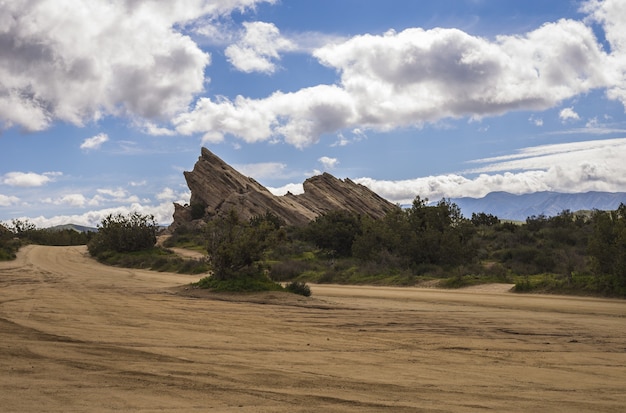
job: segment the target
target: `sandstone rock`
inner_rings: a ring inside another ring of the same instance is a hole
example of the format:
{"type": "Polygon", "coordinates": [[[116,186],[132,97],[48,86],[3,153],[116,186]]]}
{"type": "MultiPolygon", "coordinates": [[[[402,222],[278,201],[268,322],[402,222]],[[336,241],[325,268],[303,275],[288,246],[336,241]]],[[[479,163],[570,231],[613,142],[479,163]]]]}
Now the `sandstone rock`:
{"type": "Polygon", "coordinates": [[[284,196],[276,196],[252,178],[244,176],[207,149],[202,147],[201,154],[192,171],[183,173],[191,193],[190,205],[182,206],[175,203],[174,221],[170,229],[174,229],[180,225],[222,214],[234,209],[244,219],[270,212],[283,219],[287,225],[304,225],[318,216],[332,210],[347,210],[379,219],[397,206],[382,198],[367,188],[348,179],[340,180],[327,173],[307,179],[303,185],[305,193],[298,195],[288,194],[284,196]]]}

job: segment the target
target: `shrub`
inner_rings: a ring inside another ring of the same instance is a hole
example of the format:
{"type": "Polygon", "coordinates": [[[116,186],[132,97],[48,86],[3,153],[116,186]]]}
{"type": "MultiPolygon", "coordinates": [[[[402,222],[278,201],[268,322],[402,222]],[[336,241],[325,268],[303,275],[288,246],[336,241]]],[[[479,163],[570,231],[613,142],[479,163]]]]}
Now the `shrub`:
{"type": "Polygon", "coordinates": [[[292,280],[296,278],[306,271],[311,269],[312,265],[306,261],[298,260],[285,260],[287,261],[278,262],[271,265],[271,278],[275,281],[283,281],[292,280]]]}
{"type": "Polygon", "coordinates": [[[156,243],[156,234],[158,226],[153,215],[142,215],[137,212],[133,212],[126,216],[119,214],[115,215],[111,214],[104,218],[99,226],[99,231],[88,244],[88,249],[91,255],[98,256],[106,251],[113,251],[121,253],[133,252],[152,248],[156,243]]]}
{"type": "Polygon", "coordinates": [[[196,287],[208,289],[219,292],[251,292],[274,291],[279,291],[283,289],[282,286],[270,280],[266,277],[261,275],[262,276],[248,276],[235,278],[221,279],[211,276],[205,277],[193,284],[196,287]]]}
{"type": "Polygon", "coordinates": [[[309,286],[305,283],[295,281],[297,282],[292,282],[286,285],[285,288],[287,291],[307,297],[311,296],[311,291],[309,286]]]}

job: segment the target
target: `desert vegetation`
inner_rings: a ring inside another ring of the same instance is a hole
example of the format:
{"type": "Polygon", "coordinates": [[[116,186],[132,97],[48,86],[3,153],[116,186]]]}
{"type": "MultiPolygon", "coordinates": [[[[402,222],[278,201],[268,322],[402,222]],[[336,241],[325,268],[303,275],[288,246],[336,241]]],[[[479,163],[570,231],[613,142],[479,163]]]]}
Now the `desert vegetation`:
{"type": "Polygon", "coordinates": [[[305,282],[412,286],[436,280],[438,286],[453,288],[495,282],[515,284],[516,292],[545,292],[626,297],[626,206],[622,204],[617,210],[574,213],[566,210],[554,217],[538,216],[528,217],[525,222],[506,222],[492,215],[481,213],[465,219],[457,205],[444,199],[433,205],[417,196],[410,208],[392,210],[381,220],[344,211],[330,211],[302,227],[286,226],[280,218],[270,213],[244,220],[234,211],[214,217],[198,227],[180,226],[166,242],[164,247],[155,245],[158,226],[153,217],[134,213],[127,216],[111,215],[104,219],[95,234],[37,229],[29,222],[17,221],[0,232],[0,259],[11,259],[19,246],[28,243],[55,245],[87,244],[89,252],[101,262],[114,265],[193,274],[211,273],[195,285],[225,291],[287,290],[304,295],[311,294],[305,282]],[[206,252],[206,259],[183,259],[167,247],[181,247],[206,252]]]}
{"type": "Polygon", "coordinates": [[[127,215],[111,214],[104,218],[98,228],[97,234],[91,239],[87,245],[89,253],[101,262],[106,264],[134,268],[143,268],[158,271],[165,271],[192,274],[198,274],[208,271],[207,263],[203,260],[185,259],[177,255],[170,250],[156,245],[157,240],[158,224],[153,216],[140,214],[135,211],[127,215]]]}
{"type": "Polygon", "coordinates": [[[170,246],[205,243],[217,278],[202,281],[209,284],[219,279],[240,283],[240,277],[261,277],[264,273],[275,282],[360,284],[413,286],[436,280],[439,286],[452,288],[494,282],[515,284],[516,292],[545,292],[626,297],[626,206],[622,205],[616,211],[593,211],[585,213],[574,213],[566,210],[554,217],[532,216],[521,222],[502,221],[493,215],[481,213],[465,218],[456,204],[444,199],[432,206],[417,196],[410,208],[394,210],[378,220],[344,211],[330,211],[303,227],[286,227],[274,216],[258,217],[248,222],[242,222],[233,211],[226,217],[214,218],[201,230],[194,231],[186,227],[179,228],[170,240],[170,246]]]}

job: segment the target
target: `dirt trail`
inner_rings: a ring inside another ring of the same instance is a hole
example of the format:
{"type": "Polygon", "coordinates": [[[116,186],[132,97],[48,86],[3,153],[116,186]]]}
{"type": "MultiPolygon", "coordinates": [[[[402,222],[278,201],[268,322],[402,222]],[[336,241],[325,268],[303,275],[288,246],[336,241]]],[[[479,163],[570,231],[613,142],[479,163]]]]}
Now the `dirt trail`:
{"type": "MultiPolygon", "coordinates": [[[[202,252],[192,250],[184,248],[172,247],[167,247],[167,248],[183,258],[194,259],[198,260],[199,259],[206,259],[206,254],[202,252]]],[[[171,236],[169,235],[161,235],[157,237],[157,245],[162,246],[165,241],[171,236]]]]}
{"type": "Polygon", "coordinates": [[[276,294],[249,297],[253,303],[177,287],[195,281],[198,277],[106,267],[91,260],[83,247],[51,247],[31,246],[23,249],[15,262],[0,263],[0,409],[4,412],[107,412],[111,411],[166,412],[468,412],[486,411],[622,412],[626,403],[626,301],[548,296],[522,296],[506,293],[503,285],[493,291],[331,286],[312,286],[313,298],[276,294]]]}

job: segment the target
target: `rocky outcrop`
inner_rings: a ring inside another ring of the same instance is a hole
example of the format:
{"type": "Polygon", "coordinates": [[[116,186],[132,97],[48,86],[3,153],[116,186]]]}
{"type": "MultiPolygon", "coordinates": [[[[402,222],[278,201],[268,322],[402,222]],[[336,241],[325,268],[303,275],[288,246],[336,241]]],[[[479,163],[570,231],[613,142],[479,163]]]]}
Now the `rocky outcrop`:
{"type": "Polygon", "coordinates": [[[201,154],[192,171],[183,173],[191,193],[190,204],[183,206],[175,203],[174,221],[170,229],[174,229],[180,225],[220,215],[234,209],[244,219],[270,212],[283,219],[287,225],[303,225],[324,213],[333,210],[346,210],[376,218],[380,218],[397,206],[382,198],[367,188],[348,179],[340,180],[327,173],[307,179],[303,185],[305,193],[297,195],[289,194],[282,196],[276,196],[252,178],[244,176],[207,149],[202,147],[201,154]]]}

